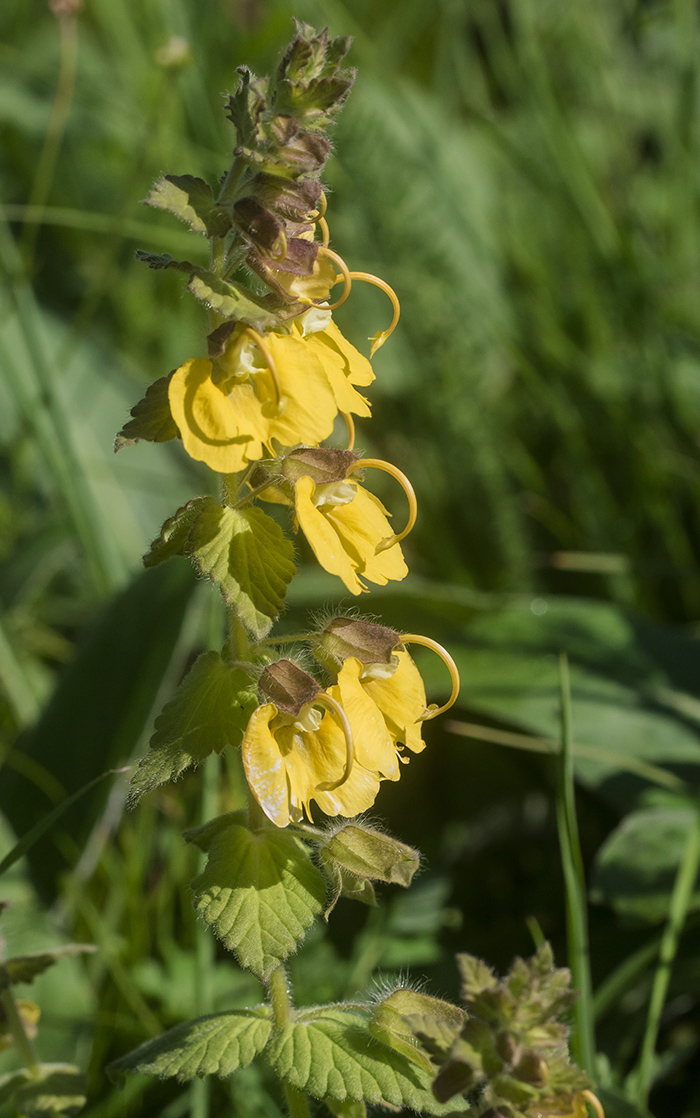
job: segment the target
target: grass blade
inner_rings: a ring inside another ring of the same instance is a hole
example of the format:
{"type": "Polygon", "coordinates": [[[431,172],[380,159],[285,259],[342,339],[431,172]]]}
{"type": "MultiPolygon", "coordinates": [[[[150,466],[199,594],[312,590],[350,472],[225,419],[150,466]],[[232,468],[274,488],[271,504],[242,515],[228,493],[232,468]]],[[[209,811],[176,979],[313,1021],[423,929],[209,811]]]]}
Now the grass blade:
{"type": "Polygon", "coordinates": [[[556,796],[556,815],[566,896],[567,934],[570,967],[574,984],[580,995],[574,1010],[575,1025],[571,1039],[572,1055],[579,1066],[593,1075],[595,1071],[595,1046],[585,881],[576,814],[574,780],[573,726],[567,654],[561,653],[560,658],[561,719],[561,752],[558,762],[558,776],[556,796]]]}

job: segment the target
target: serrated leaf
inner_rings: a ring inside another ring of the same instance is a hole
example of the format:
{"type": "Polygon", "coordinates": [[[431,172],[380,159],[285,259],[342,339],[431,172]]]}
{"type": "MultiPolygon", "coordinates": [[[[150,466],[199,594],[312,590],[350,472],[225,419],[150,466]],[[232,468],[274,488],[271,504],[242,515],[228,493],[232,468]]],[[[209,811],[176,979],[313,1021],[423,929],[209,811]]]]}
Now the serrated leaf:
{"type": "Polygon", "coordinates": [[[143,563],[146,568],[154,567],[174,555],[190,556],[190,541],[193,528],[201,512],[210,507],[217,509],[221,507],[211,496],[195,497],[178,509],[174,515],[165,521],[157,539],[152,542],[148,553],[144,556],[143,563]]]}
{"type": "Polygon", "coordinates": [[[231,226],[231,218],[225,210],[216,205],[211,188],[204,180],[190,175],[175,176],[167,175],[156,183],[144,201],[148,205],[170,212],[189,225],[193,232],[205,233],[210,237],[224,237],[231,226]]]}
{"type": "Polygon", "coordinates": [[[277,965],[295,950],[316,917],[322,912],[325,893],[323,877],[311,861],[303,845],[292,835],[283,831],[254,833],[239,825],[234,825],[212,838],[206,870],[192,883],[196,908],[243,967],[264,980],[277,965]]]}
{"type": "Polygon", "coordinates": [[[78,1068],[71,1065],[55,1064],[44,1064],[39,1066],[43,1079],[29,1082],[15,1093],[14,1102],[18,1111],[25,1118],[53,1118],[57,1115],[76,1115],[84,1106],[86,1099],[86,1076],[78,1068]]]}
{"type": "Polygon", "coordinates": [[[119,1084],[127,1072],[139,1072],[163,1078],[174,1077],[181,1081],[207,1075],[228,1076],[239,1068],[247,1067],[256,1055],[265,1048],[272,1028],[269,1008],[262,1006],[255,1009],[232,1011],[208,1015],[178,1025],[161,1036],[146,1042],[133,1051],[110,1064],[107,1070],[111,1079],[119,1084]]]}
{"type": "Polygon", "coordinates": [[[235,318],[262,329],[270,328],[276,324],[276,319],[272,314],[253,300],[245,289],[233,282],[223,280],[201,269],[196,269],[188,285],[190,292],[198,299],[226,319],[235,318]]]}
{"type": "Polygon", "coordinates": [[[191,534],[189,546],[192,557],[200,572],[218,585],[226,603],[235,609],[244,625],[254,639],[263,639],[282,610],[287,586],[295,574],[293,545],[273,519],[258,508],[233,509],[212,503],[202,507],[191,534]]]}
{"type": "Polygon", "coordinates": [[[356,1010],[324,1008],[304,1015],[281,1029],[273,1036],[268,1049],[269,1061],[285,1082],[320,1099],[331,1096],[342,1101],[349,1099],[376,1104],[388,1104],[436,1114],[448,1113],[446,1109],[436,1102],[430,1091],[431,1076],[400,1054],[371,1035],[366,1015],[356,1010]]]}
{"type": "Polygon", "coordinates": [[[164,442],[179,437],[179,431],[172,417],[168,395],[170,376],[160,378],[148,387],[145,395],[131,410],[131,419],[126,422],[115,438],[115,453],[126,446],[133,445],[142,439],[151,442],[164,442]]]}
{"type": "Polygon", "coordinates": [[[210,651],[199,656],[172,698],[157,718],[148,754],[141,759],[131,782],[130,798],[133,802],[158,785],[176,779],[190,767],[200,765],[214,751],[219,753],[228,745],[239,746],[251,713],[258,704],[257,693],[248,674],[225,663],[218,652],[210,651]]]}
{"type": "Polygon", "coordinates": [[[2,977],[6,976],[7,984],[29,983],[55,963],[66,957],[96,952],[95,946],[90,944],[69,944],[51,950],[13,957],[7,960],[0,967],[0,986],[4,985],[2,977]]]}

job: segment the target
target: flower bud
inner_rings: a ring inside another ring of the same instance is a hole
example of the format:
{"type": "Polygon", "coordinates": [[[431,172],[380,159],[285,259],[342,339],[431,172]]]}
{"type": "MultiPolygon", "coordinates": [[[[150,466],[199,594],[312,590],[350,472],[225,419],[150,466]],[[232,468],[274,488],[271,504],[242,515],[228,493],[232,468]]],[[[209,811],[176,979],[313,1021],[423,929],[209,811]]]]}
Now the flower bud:
{"type": "Polygon", "coordinates": [[[346,658],[353,657],[365,664],[390,664],[393,651],[401,640],[401,635],[389,627],[355,618],[336,617],[316,637],[313,646],[313,651],[317,658],[325,667],[339,667],[346,658]]]}
{"type": "Polygon", "coordinates": [[[513,1075],[519,1080],[540,1087],[545,1086],[549,1078],[549,1069],[546,1060],[533,1050],[526,1050],[513,1070],[513,1075]]]}
{"type": "Polygon", "coordinates": [[[316,680],[291,660],[282,659],[265,667],[259,681],[259,690],[265,701],[272,703],[282,712],[297,716],[305,705],[312,701],[323,690],[316,680]]]}
{"type": "Polygon", "coordinates": [[[506,1030],[497,1035],[495,1042],[496,1051],[505,1064],[513,1065],[518,1063],[522,1054],[522,1049],[514,1035],[506,1030]]]}
{"type": "Polygon", "coordinates": [[[317,485],[343,480],[347,477],[348,467],[357,460],[357,455],[351,451],[339,449],[301,446],[288,453],[280,464],[275,461],[275,466],[292,485],[301,477],[310,476],[317,485]]]}
{"type": "Polygon", "coordinates": [[[407,887],[420,864],[420,856],[417,851],[389,835],[357,823],[349,823],[340,828],[323,847],[324,855],[331,858],[343,869],[349,871],[360,878],[394,883],[407,887]]]}

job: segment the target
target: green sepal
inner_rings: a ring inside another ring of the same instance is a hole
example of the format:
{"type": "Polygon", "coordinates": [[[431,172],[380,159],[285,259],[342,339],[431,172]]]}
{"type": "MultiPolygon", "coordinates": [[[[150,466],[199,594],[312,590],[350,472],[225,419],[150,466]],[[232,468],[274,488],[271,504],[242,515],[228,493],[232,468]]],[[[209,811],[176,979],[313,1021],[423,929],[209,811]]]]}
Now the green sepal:
{"type": "Polygon", "coordinates": [[[419,852],[389,835],[359,823],[349,823],[343,825],[334,832],[323,847],[324,856],[335,861],[341,869],[361,878],[408,886],[420,864],[419,852]]]}
{"type": "Polygon", "coordinates": [[[159,536],[144,559],[145,567],[154,566],[173,555],[189,555],[198,571],[218,586],[227,605],[234,609],[252,637],[258,641],[265,636],[282,610],[286,588],[295,573],[293,545],[273,519],[261,510],[254,507],[236,509],[220,505],[213,497],[200,497],[190,501],[165,522],[159,536]]]}
{"type": "Polygon", "coordinates": [[[408,1012],[402,1015],[405,1022],[422,1046],[430,1056],[434,1064],[439,1065],[445,1062],[448,1057],[455,1039],[455,1031],[452,1025],[448,1021],[435,1017],[432,1013],[408,1012]]]}
{"type": "Polygon", "coordinates": [[[322,849],[319,854],[319,863],[326,879],[328,892],[327,903],[323,913],[324,920],[328,921],[341,895],[369,906],[376,906],[377,902],[374,888],[370,880],[359,878],[343,869],[322,849]]]}
{"type": "Polygon", "coordinates": [[[157,1038],[147,1041],[131,1052],[110,1064],[107,1069],[110,1079],[119,1085],[123,1083],[126,1073],[138,1072],[162,1078],[175,1077],[182,1082],[198,1076],[215,1075],[223,1077],[249,1065],[255,1056],[266,1047],[272,1027],[270,1010],[266,1005],[254,1008],[211,1014],[182,1023],[157,1038]]]}
{"type": "Polygon", "coordinates": [[[422,1047],[410,1023],[410,1016],[416,1014],[428,1016],[451,1034],[451,1043],[458,1034],[464,1021],[464,1013],[460,1008],[442,1000],[407,988],[399,988],[381,1002],[376,1008],[369,1027],[375,1037],[394,1048],[433,1076],[435,1069],[422,1047]]]}
{"type": "Polygon", "coordinates": [[[270,1062],[284,1081],[316,1098],[363,1101],[377,1105],[403,1106],[433,1114],[448,1113],[436,1101],[430,1090],[431,1076],[401,1054],[375,1038],[369,1030],[368,1012],[357,1009],[321,1007],[299,1013],[295,1021],[284,1026],[273,1035],[267,1051],[270,1062]]]}
{"type": "Polygon", "coordinates": [[[241,965],[263,980],[286,958],[296,950],[315,918],[321,914],[325,895],[324,880],[302,843],[290,833],[283,831],[252,832],[240,825],[234,824],[211,835],[207,865],[204,872],[192,882],[196,908],[241,965]]]}
{"type": "Polygon", "coordinates": [[[24,1073],[24,1083],[16,1083],[16,1078],[20,1073],[11,1073],[12,1078],[4,1084],[0,1080],[0,1102],[12,1096],[17,1112],[25,1118],[54,1118],[58,1115],[75,1115],[82,1109],[86,1101],[86,1076],[76,1066],[65,1064],[40,1064],[39,1068],[41,1079],[30,1078],[28,1073],[24,1073]],[[12,1091],[7,1094],[8,1086],[12,1091]]]}
{"type": "Polygon", "coordinates": [[[180,437],[178,428],[173,419],[169,403],[168,388],[172,374],[157,380],[149,386],[144,397],[131,409],[131,419],[127,421],[116,437],[114,447],[116,453],[125,446],[135,445],[141,439],[151,442],[164,442],[180,437]]]}
{"type": "Polygon", "coordinates": [[[196,298],[225,319],[235,318],[261,330],[269,329],[277,325],[277,318],[254,298],[248,290],[232,281],[223,280],[202,269],[195,269],[188,284],[188,289],[196,298]]]}
{"type": "Polygon", "coordinates": [[[12,984],[31,984],[35,978],[61,959],[82,954],[94,953],[97,949],[93,944],[68,944],[49,950],[10,958],[0,965],[0,990],[12,984]]]}
{"type": "Polygon", "coordinates": [[[223,238],[231,227],[231,216],[222,208],[216,205],[211,188],[204,180],[188,174],[179,176],[167,175],[156,183],[145,199],[145,203],[153,207],[168,211],[190,226],[193,232],[204,233],[209,237],[223,238]]]}
{"type": "Polygon", "coordinates": [[[142,758],[132,778],[129,799],[133,804],[145,793],[164,782],[175,780],[190,767],[200,765],[213,751],[220,753],[227,745],[236,746],[240,744],[251,713],[257,705],[257,693],[249,674],[226,663],[217,651],[209,651],[200,655],[156,720],[149,753],[142,758]]]}

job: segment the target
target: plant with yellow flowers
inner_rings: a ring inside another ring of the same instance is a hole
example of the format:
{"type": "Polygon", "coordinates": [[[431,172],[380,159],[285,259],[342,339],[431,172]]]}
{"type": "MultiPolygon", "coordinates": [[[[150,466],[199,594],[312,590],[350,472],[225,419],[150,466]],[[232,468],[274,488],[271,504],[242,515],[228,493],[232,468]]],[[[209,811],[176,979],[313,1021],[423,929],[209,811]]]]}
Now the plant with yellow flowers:
{"type": "MultiPolygon", "coordinates": [[[[455,702],[460,681],[450,655],[427,636],[402,633],[358,615],[338,615],[296,637],[270,637],[295,571],[293,538],[270,512],[273,505],[288,507],[292,533],[302,532],[319,563],[355,595],[408,574],[401,543],[416,521],[416,498],[407,477],[392,464],[356,454],[354,417],[369,418],[373,366],[342,334],[332,316],[357,281],[373,283],[392,299],[392,323],[372,339],[370,358],[389,336],[399,320],[398,300],[386,283],[368,273],[351,271],[331,247],[320,175],[330,149],[326,131],[351,89],[355,72],[340,68],[349,43],[299,24],[273,79],[260,79],[243,67],[226,109],[237,134],[232,161],[216,194],[201,178],[167,175],[155,185],[145,201],[178,217],[211,241],[211,264],[208,270],[166,255],[138,254],[154,269],[176,268],[188,275],[188,289],[212,314],[206,357],[192,357],[150,387],[117,438],[117,449],[141,439],[159,442],[180,438],[186,453],[220,475],[220,498],[195,497],[166,521],[145,559],[147,567],[181,554],[218,587],[231,618],[225,647],[201,654],[156,722],[149,750],[132,779],[132,800],[228,748],[240,754],[249,792],[249,810],[215,817],[185,836],[209,856],[193,887],[195,908],[239,963],[265,984],[268,1000],[251,1009],[215,1013],[181,1025],[111,1065],[115,1077],[134,1070],[183,1079],[212,1074],[227,1076],[261,1054],[281,1078],[291,1115],[308,1115],[308,1095],[325,1102],[335,1115],[357,1115],[368,1102],[438,1114],[447,1111],[444,1067],[434,1092],[435,1054],[464,1043],[464,1010],[403,986],[374,1002],[294,1007],[284,965],[318,917],[328,916],[341,893],[373,903],[373,881],[408,885],[419,864],[418,852],[355,817],[373,807],[383,780],[398,781],[402,764],[424,749],[422,725],[455,702]],[[408,648],[418,642],[439,654],[450,672],[453,692],[444,707],[431,706],[408,648]],[[374,470],[386,471],[402,488],[409,504],[406,525],[397,533],[370,485],[374,470]],[[324,445],[341,428],[348,446],[324,445]],[[280,651],[296,642],[300,653],[280,651]],[[311,652],[318,669],[307,670],[311,652]]],[[[497,1113],[534,1118],[550,1095],[556,1100],[548,1114],[574,1114],[588,1080],[558,1051],[556,1093],[514,1068],[510,1079],[520,1084],[497,1113]]],[[[468,1098],[470,1110],[496,1115],[483,1083],[468,1098]]],[[[492,1074],[485,1056],[478,1072],[487,1082],[492,1074]]]]}

